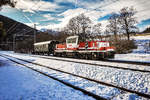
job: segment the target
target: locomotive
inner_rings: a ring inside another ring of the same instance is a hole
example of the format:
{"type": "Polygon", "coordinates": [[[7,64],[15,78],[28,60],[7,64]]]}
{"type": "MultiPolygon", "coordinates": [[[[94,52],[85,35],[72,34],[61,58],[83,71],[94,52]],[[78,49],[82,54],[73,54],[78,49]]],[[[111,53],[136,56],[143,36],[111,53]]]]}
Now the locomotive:
{"type": "Polygon", "coordinates": [[[80,41],[80,40],[79,36],[71,36],[67,38],[66,39],[66,43],[60,43],[57,41],[49,41],[37,43],[34,44],[34,50],[36,54],[46,54],[50,55],[51,54],[55,56],[64,57],[72,57],[77,58],[94,59],[98,59],[113,58],[115,54],[115,48],[112,46],[109,45],[111,44],[107,41],[102,41],[94,40],[83,42],[85,41],[80,41]]]}

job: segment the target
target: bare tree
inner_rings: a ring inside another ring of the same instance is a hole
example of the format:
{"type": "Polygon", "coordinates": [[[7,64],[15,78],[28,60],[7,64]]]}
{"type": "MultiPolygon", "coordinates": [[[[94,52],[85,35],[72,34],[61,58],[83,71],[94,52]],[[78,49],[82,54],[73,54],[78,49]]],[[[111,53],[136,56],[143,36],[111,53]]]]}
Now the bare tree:
{"type": "Polygon", "coordinates": [[[5,5],[10,5],[11,7],[15,7],[15,3],[17,3],[13,0],[0,0],[0,10],[2,6],[5,5]]]}
{"type": "Polygon", "coordinates": [[[99,38],[100,37],[102,41],[102,36],[101,33],[102,33],[101,29],[102,31],[101,26],[102,26],[101,23],[97,23],[97,24],[93,26],[93,34],[91,34],[95,37],[99,38]]]}
{"type": "Polygon", "coordinates": [[[131,8],[125,7],[120,10],[120,15],[119,22],[121,26],[122,33],[125,33],[127,36],[128,40],[130,40],[130,34],[139,30],[138,29],[136,26],[137,20],[136,22],[136,17],[133,16],[136,14],[136,10],[132,7],[131,8]]]}
{"type": "Polygon", "coordinates": [[[71,19],[70,20],[67,26],[67,28],[69,30],[67,30],[70,34],[74,35],[79,34],[79,24],[77,18],[78,17],[75,17],[71,19]]]}
{"type": "Polygon", "coordinates": [[[78,16],[79,26],[81,28],[81,32],[80,35],[85,38],[89,35],[91,35],[89,33],[89,29],[92,27],[90,25],[92,22],[89,17],[87,17],[83,14],[82,14],[78,16]]]}
{"type": "Polygon", "coordinates": [[[79,16],[72,18],[69,22],[67,26],[68,28],[68,32],[74,35],[79,35],[79,36],[81,40],[82,42],[82,40],[85,41],[86,40],[86,36],[87,38],[89,34],[90,36],[89,29],[92,27],[90,26],[92,22],[88,16],[87,18],[84,14],[80,14],[79,16]]]}
{"type": "Polygon", "coordinates": [[[115,13],[113,13],[110,17],[108,21],[109,23],[106,27],[107,32],[114,34],[116,42],[118,40],[117,35],[118,34],[120,29],[119,24],[119,20],[118,22],[119,18],[119,15],[115,13]]]}
{"type": "MultiPolygon", "coordinates": [[[[8,5],[12,7],[15,7],[15,3],[17,3],[12,0],[0,0],[0,11],[2,8],[1,7],[5,5],[8,5]]],[[[3,22],[0,22],[0,42],[2,42],[3,38],[6,34],[6,32],[3,26],[3,22]]]]}

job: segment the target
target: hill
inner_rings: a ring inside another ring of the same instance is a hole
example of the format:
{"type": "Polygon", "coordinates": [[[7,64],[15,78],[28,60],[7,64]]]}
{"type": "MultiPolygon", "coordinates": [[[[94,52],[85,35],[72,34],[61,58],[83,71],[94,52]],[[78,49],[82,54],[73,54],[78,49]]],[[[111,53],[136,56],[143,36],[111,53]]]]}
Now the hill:
{"type": "Polygon", "coordinates": [[[3,42],[5,42],[7,38],[7,41],[12,41],[13,37],[14,34],[19,35],[29,35],[33,36],[34,30],[34,29],[22,23],[16,21],[7,17],[0,15],[0,22],[4,23],[3,24],[3,29],[5,29],[6,35],[3,40],[3,42]]]}
{"type": "Polygon", "coordinates": [[[150,27],[148,27],[142,32],[145,33],[150,33],[150,27]]]}
{"type": "Polygon", "coordinates": [[[1,30],[0,36],[0,49],[7,50],[15,50],[17,52],[31,52],[33,51],[34,35],[34,31],[36,31],[36,42],[39,42],[51,40],[65,41],[65,40],[68,35],[64,33],[50,30],[44,30],[39,31],[32,28],[22,23],[16,21],[7,17],[0,15],[0,29],[0,30],[4,29],[2,30],[5,30],[5,34],[6,34],[5,36],[1,37],[2,32],[1,30]],[[2,22],[3,25],[1,25],[2,22]],[[1,26],[3,28],[1,29],[1,26]]]}
{"type": "MultiPolygon", "coordinates": [[[[17,49],[18,44],[19,45],[21,46],[22,44],[26,42],[27,43],[25,44],[30,43],[30,47],[32,48],[34,37],[33,39],[34,35],[33,37],[34,33],[34,31],[38,31],[22,23],[16,21],[7,17],[0,15],[0,18],[1,28],[0,30],[2,30],[4,31],[0,31],[0,49],[11,50],[13,50],[13,46],[14,46],[13,42],[15,42],[16,49],[17,49]],[[4,34],[6,35],[1,35],[4,34]]],[[[18,48],[18,50],[19,49],[21,48],[18,48]]]]}

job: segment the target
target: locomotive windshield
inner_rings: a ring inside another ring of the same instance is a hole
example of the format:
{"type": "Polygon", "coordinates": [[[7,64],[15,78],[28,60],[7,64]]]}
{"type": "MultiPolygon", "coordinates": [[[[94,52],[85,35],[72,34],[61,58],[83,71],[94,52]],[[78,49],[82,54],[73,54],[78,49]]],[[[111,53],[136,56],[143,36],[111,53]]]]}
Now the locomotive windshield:
{"type": "Polygon", "coordinates": [[[78,44],[78,36],[71,36],[67,38],[66,41],[67,48],[77,48],[78,46],[77,42],[78,44]]]}
{"type": "Polygon", "coordinates": [[[74,39],[68,39],[67,42],[70,43],[76,43],[76,38],[72,38],[74,39]]]}
{"type": "Polygon", "coordinates": [[[67,39],[67,43],[76,43],[76,39],[78,38],[69,38],[71,39],[67,39]]]}

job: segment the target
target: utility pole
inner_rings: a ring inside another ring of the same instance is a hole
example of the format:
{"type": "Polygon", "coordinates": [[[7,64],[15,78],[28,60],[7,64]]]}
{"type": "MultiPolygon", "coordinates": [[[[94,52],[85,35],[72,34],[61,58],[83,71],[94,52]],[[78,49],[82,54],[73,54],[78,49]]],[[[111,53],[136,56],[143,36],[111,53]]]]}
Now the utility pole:
{"type": "Polygon", "coordinates": [[[36,43],[36,24],[34,24],[34,43],[36,43]]]}
{"type": "Polygon", "coordinates": [[[15,53],[15,42],[16,34],[14,34],[13,37],[13,50],[15,53]]]}

